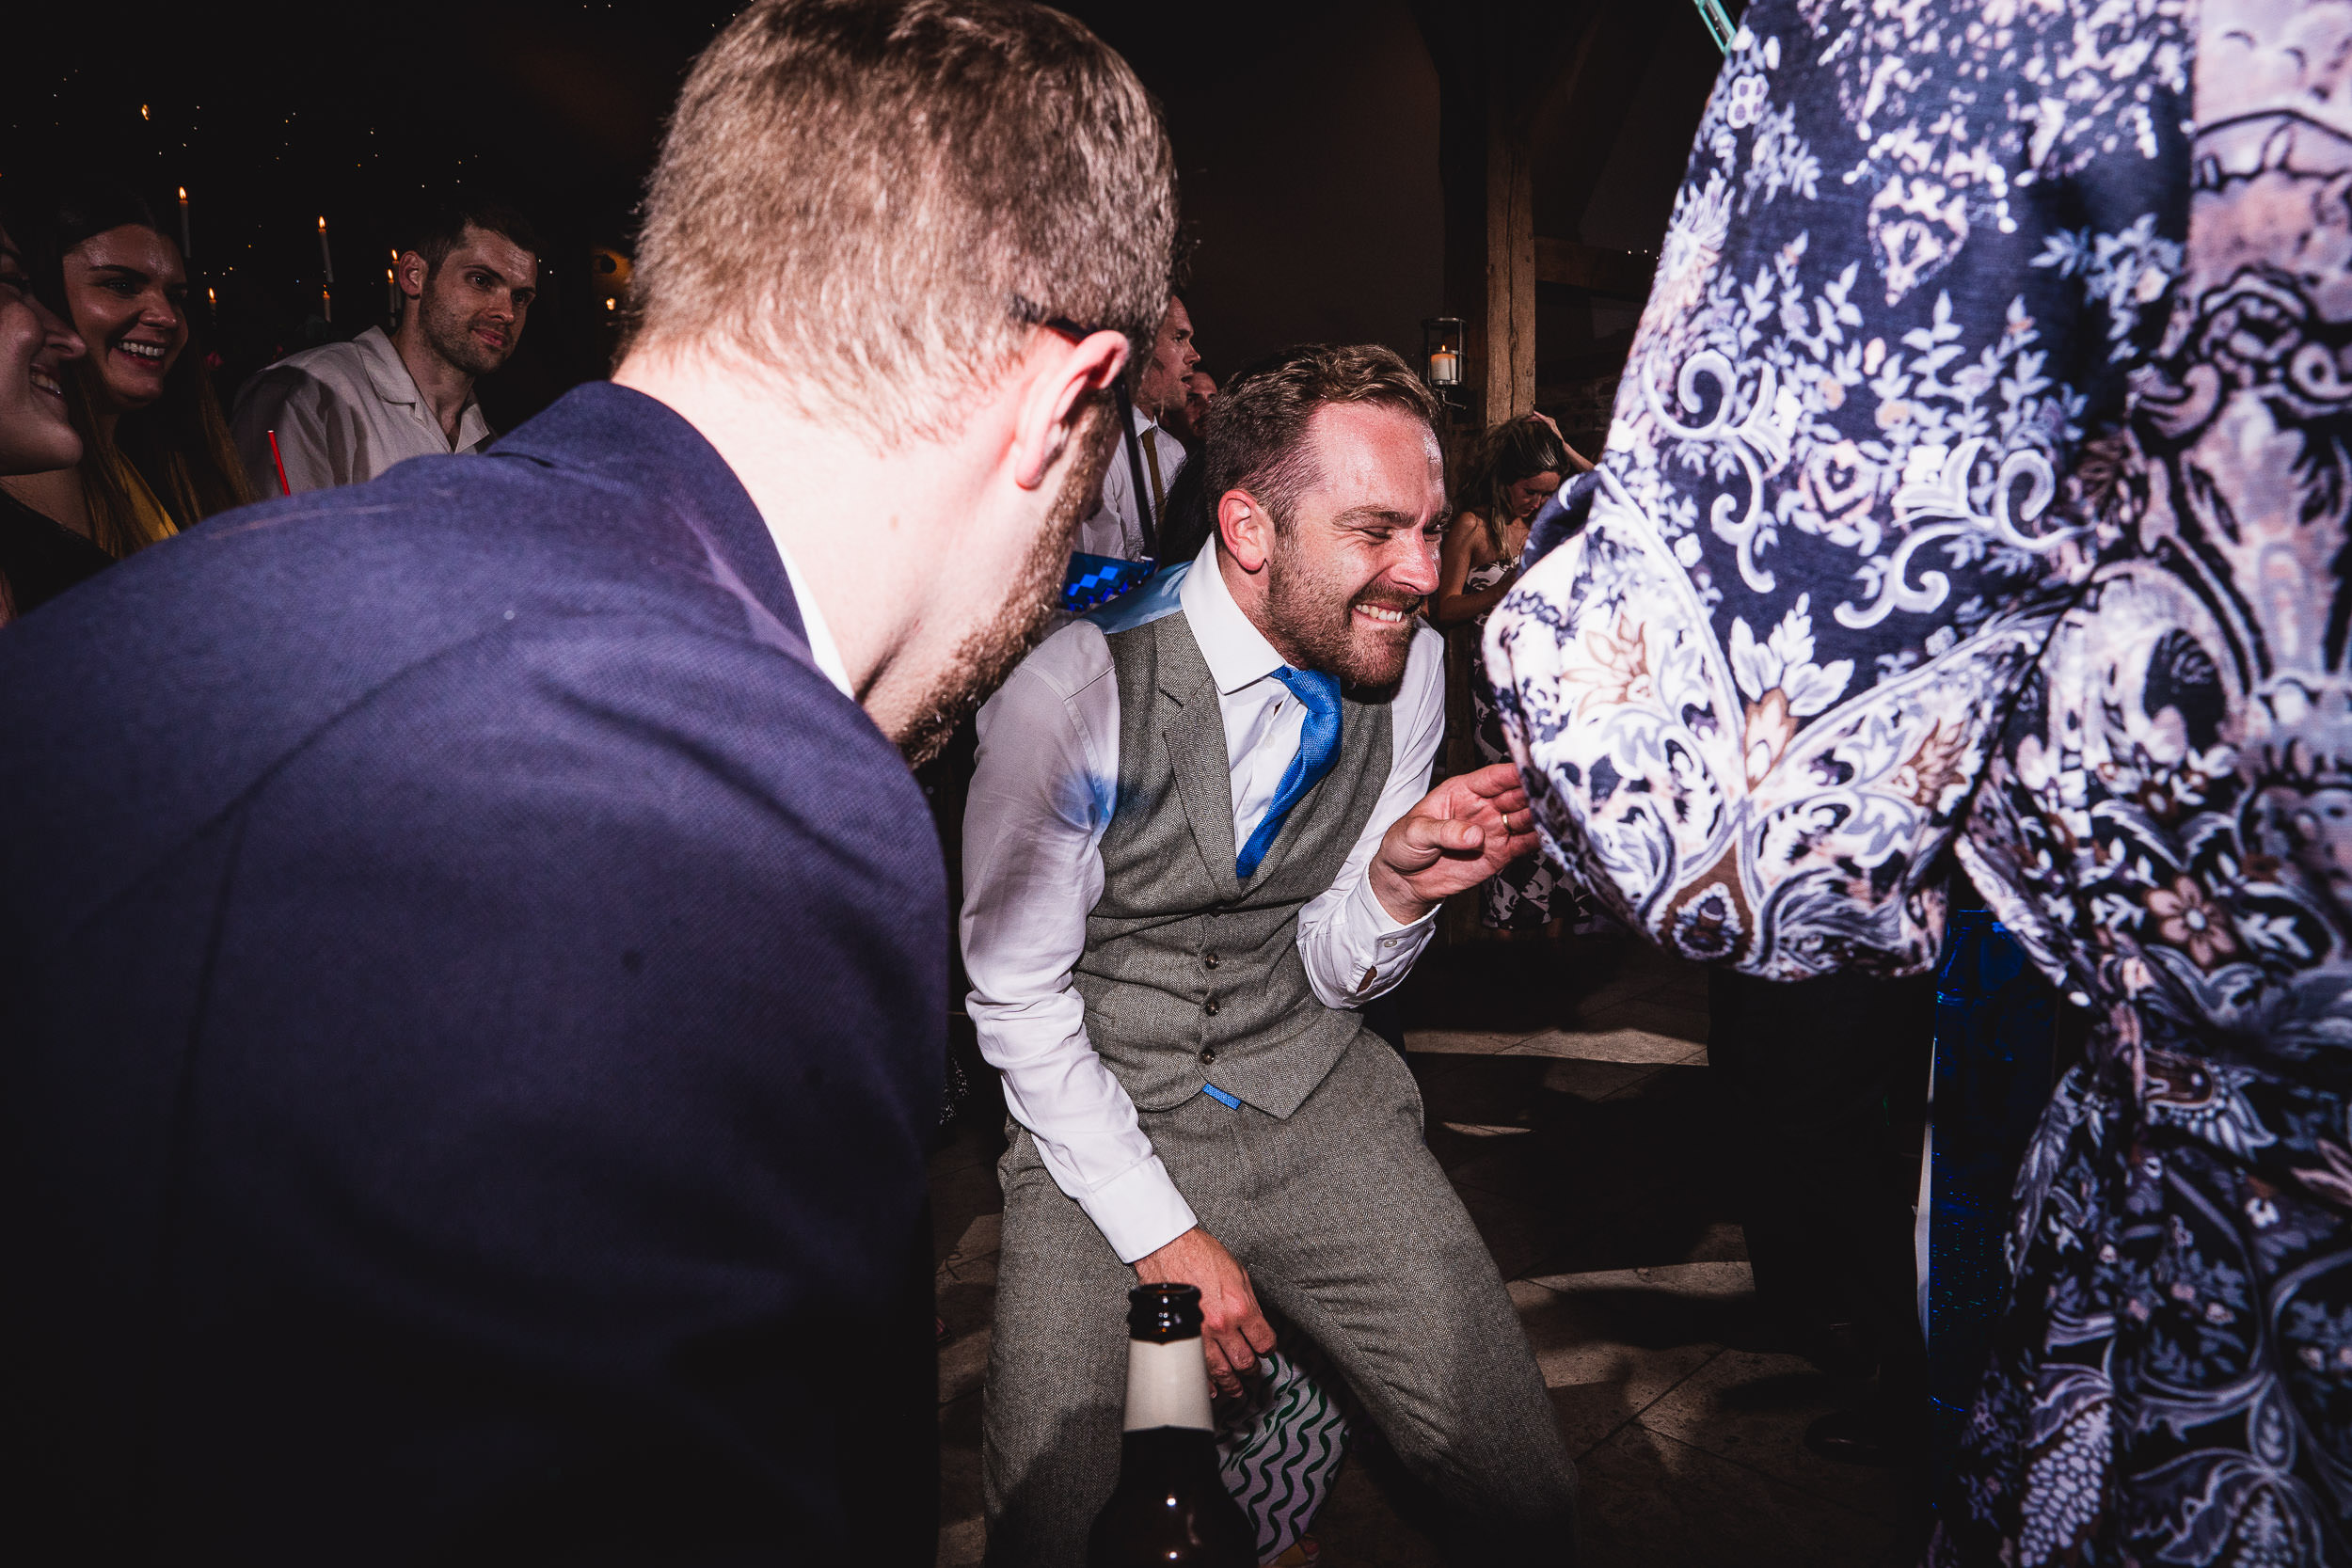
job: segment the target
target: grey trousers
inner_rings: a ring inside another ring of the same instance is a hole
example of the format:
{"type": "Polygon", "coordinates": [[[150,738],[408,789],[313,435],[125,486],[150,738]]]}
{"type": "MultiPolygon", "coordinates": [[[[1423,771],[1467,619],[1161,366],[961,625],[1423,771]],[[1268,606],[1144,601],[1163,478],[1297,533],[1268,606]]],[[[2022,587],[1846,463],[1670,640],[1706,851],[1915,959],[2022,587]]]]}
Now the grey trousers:
{"type": "MultiPolygon", "coordinates": [[[[1201,1097],[1168,1111],[1142,1114],[1142,1126],[1202,1224],[1248,1271],[1258,1296],[1312,1339],[1338,1369],[1401,1460],[1449,1505],[1466,1534],[1457,1548],[1534,1564],[1573,1561],[1576,1477],[1526,1339],[1480,1236],[1424,1143],[1419,1089],[1392,1049],[1364,1034],[1290,1119],[1201,1097]]],[[[1005,1203],[994,1330],[984,1408],[984,1487],[993,1568],[1080,1568],[1089,1524],[1118,1479],[1126,1355],[1125,1294],[1136,1281],[1080,1208],[1058,1190],[1023,1131],[998,1164],[1005,1203]]]]}

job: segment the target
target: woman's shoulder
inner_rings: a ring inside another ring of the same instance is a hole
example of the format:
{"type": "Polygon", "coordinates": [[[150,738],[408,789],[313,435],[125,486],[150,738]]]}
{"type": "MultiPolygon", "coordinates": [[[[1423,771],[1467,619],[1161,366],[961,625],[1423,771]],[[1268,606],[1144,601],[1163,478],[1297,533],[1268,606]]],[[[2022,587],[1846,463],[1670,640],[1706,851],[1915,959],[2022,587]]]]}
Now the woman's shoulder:
{"type": "Polygon", "coordinates": [[[1450,541],[1457,538],[1465,541],[1473,563],[1484,563],[1495,554],[1491,530],[1483,513],[1475,509],[1462,509],[1455,513],[1448,528],[1447,536],[1450,541]]]}

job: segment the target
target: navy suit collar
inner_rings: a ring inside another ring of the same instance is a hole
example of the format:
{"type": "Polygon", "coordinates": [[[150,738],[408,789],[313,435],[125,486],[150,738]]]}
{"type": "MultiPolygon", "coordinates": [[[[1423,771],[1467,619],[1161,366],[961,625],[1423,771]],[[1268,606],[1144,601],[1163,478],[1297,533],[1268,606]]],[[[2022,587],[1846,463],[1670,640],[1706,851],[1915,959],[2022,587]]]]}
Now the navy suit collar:
{"type": "Polygon", "coordinates": [[[520,458],[592,477],[645,496],[649,508],[666,512],[698,537],[719,579],[783,626],[806,659],[806,633],[771,533],[739,478],[705,436],[679,414],[657,399],[608,381],[581,385],[486,450],[491,457],[520,458]]]}

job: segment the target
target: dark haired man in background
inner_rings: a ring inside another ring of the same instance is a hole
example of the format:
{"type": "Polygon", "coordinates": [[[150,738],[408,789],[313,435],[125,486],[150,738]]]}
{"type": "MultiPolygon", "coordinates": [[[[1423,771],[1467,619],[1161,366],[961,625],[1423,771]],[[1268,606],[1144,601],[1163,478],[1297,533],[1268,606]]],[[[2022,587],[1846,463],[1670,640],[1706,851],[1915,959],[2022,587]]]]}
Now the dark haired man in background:
{"type": "Polygon", "coordinates": [[[1187,378],[1200,360],[1192,321],[1182,297],[1170,294],[1149,356],[1137,372],[1132,419],[1136,436],[1144,494],[1136,495],[1136,470],[1120,454],[1116,454],[1105,472],[1097,505],[1081,522],[1077,548],[1087,553],[1121,560],[1171,559],[1148,546],[1164,518],[1166,496],[1189,457],[1181,430],[1186,408],[1187,378]]]}
{"type": "Polygon", "coordinates": [[[372,326],[354,340],[298,352],[259,372],[241,394],[233,421],[235,440],[257,495],[271,496],[285,491],[295,493],[365,482],[408,457],[479,451],[494,437],[474,396],[475,382],[502,365],[518,343],[537,286],[537,238],[522,214],[498,204],[479,203],[437,211],[400,258],[394,273],[404,309],[392,333],[372,326]]]}
{"type": "Polygon", "coordinates": [[[1115,604],[1041,643],[983,710],[965,828],[963,943],[972,1017],[1020,1131],[999,1166],[1006,1209],[983,1439],[990,1560],[1014,1568],[1078,1568],[1090,1521],[1117,1480],[1126,1348],[1115,1304],[1136,1280],[1199,1286],[1210,1375],[1230,1392],[1275,1341],[1260,1295],[1328,1354],[1405,1463],[1457,1510],[1468,1555],[1526,1564],[1565,1561],[1573,1552],[1574,1477],[1544,1386],[1489,1254],[1422,1138],[1422,1101],[1400,1056],[1364,1028],[1359,1007],[1398,985],[1430,938],[1438,907],[1534,848],[1528,801],[1508,764],[1426,784],[1443,723],[1442,641],[1416,614],[1435,590],[1445,500],[1432,396],[1399,356],[1380,347],[1303,347],[1244,372],[1221,392],[1203,458],[1216,530],[1169,593],[1115,604]]]}

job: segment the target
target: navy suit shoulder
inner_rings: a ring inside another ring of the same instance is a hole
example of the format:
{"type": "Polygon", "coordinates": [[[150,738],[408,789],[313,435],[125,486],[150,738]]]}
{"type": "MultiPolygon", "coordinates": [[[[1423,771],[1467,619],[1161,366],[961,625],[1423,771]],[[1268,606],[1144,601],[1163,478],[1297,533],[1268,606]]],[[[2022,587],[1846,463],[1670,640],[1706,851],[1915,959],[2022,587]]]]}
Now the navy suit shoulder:
{"type": "Polygon", "coordinates": [[[881,1557],[928,1556],[932,1410],[923,1159],[938,1102],[946,1006],[946,879],[922,798],[888,740],[815,669],[776,550],[739,483],[691,428],[650,399],[604,386],[580,389],[479,458],[414,460],[373,483],[230,513],[128,562],[0,636],[0,939],[10,1256],[26,1265],[13,1341],[59,1347],[44,1366],[12,1365],[10,1392],[50,1416],[60,1435],[16,1470],[36,1513],[165,1555],[361,1561],[648,1549],[724,1557],[794,1545],[876,1556],[860,1488],[887,1478],[881,1557]]]}

